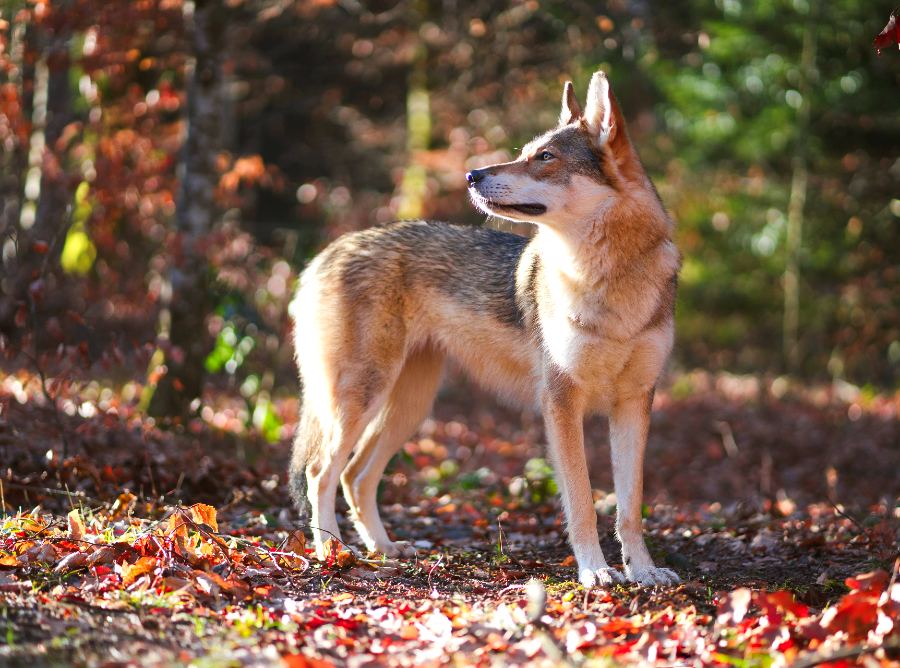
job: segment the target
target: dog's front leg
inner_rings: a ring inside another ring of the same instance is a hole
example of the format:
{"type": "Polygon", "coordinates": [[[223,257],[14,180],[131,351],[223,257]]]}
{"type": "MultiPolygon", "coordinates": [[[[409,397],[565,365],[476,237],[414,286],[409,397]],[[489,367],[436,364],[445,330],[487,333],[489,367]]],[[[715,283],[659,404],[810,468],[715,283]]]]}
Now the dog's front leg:
{"type": "Polygon", "coordinates": [[[659,584],[674,584],[680,581],[678,577],[671,569],[655,567],[643,539],[641,514],[643,475],[643,462],[647,439],[653,393],[642,397],[620,400],[610,413],[610,438],[615,490],[617,502],[616,530],[621,543],[626,575],[630,581],[648,585],[659,584]]]}
{"type": "Polygon", "coordinates": [[[586,587],[605,586],[624,581],[623,576],[607,564],[599,542],[596,513],[594,508],[584,446],[583,423],[584,410],[583,401],[577,389],[568,379],[554,373],[552,378],[545,379],[545,387],[542,397],[542,406],[549,446],[549,450],[562,500],[569,538],[577,563],[580,582],[586,587]]]}

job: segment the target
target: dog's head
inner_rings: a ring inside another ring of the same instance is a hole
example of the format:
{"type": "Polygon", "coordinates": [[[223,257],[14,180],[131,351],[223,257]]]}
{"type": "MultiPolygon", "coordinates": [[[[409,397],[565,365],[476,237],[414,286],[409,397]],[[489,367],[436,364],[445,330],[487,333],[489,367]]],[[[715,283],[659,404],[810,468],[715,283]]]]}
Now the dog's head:
{"type": "Polygon", "coordinates": [[[520,222],[530,222],[555,226],[570,220],[593,215],[611,202],[623,188],[622,162],[632,155],[623,120],[605,74],[597,71],[591,80],[583,114],[570,81],[565,84],[558,127],[529,142],[516,160],[470,171],[466,174],[470,196],[477,207],[489,214],[520,222]]]}

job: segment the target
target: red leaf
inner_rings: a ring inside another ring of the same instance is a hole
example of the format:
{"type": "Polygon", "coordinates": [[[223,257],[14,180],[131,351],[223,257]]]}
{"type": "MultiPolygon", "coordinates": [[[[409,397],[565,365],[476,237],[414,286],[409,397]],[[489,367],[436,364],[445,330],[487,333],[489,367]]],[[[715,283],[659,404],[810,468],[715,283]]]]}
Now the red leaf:
{"type": "Polygon", "coordinates": [[[333,668],[334,664],[324,660],[308,657],[301,654],[282,655],[282,661],[287,668],[333,668]]]}
{"type": "Polygon", "coordinates": [[[37,302],[41,302],[43,298],[44,294],[44,283],[43,279],[38,278],[29,285],[29,292],[33,299],[37,302]]]}
{"type": "Polygon", "coordinates": [[[770,593],[761,592],[758,597],[758,604],[765,609],[768,617],[775,617],[778,610],[789,613],[798,618],[808,617],[809,611],[808,607],[796,601],[795,597],[791,592],[785,591],[779,591],[770,593]]]}
{"type": "Polygon", "coordinates": [[[896,45],[900,48],[900,21],[897,20],[898,16],[898,12],[896,11],[891,14],[887,23],[883,29],[874,39],[874,45],[876,52],[880,55],[881,49],[890,47],[896,45]]]}
{"type": "Polygon", "coordinates": [[[877,570],[848,578],[844,581],[848,588],[854,591],[881,593],[885,588],[890,578],[887,572],[880,570],[877,570]]]}
{"type": "Polygon", "coordinates": [[[104,565],[94,567],[94,574],[99,578],[112,574],[112,568],[104,565]]]}
{"type": "Polygon", "coordinates": [[[752,598],[752,592],[747,588],[740,588],[728,594],[726,599],[719,604],[717,616],[717,622],[726,625],[730,623],[738,623],[743,619],[747,612],[752,598]]]}
{"type": "Polygon", "coordinates": [[[855,591],[843,597],[836,606],[827,609],[822,615],[820,624],[832,633],[836,630],[844,631],[848,634],[851,641],[865,640],[870,629],[874,628],[877,620],[877,608],[878,596],[867,592],[855,591]]]}

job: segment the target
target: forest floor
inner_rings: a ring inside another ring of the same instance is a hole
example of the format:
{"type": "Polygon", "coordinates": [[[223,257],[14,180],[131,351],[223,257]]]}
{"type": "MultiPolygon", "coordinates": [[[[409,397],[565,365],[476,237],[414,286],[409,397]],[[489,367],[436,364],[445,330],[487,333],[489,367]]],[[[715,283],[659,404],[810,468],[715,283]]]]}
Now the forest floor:
{"type": "MultiPolygon", "coordinates": [[[[700,374],[681,375],[656,398],[645,484],[647,542],[657,562],[678,571],[684,582],[674,587],[620,586],[587,592],[577,582],[543,448],[543,433],[537,416],[506,411],[468,387],[445,390],[434,412],[390,468],[381,492],[382,512],[390,531],[419,550],[415,559],[389,560],[355,553],[336,541],[326,561],[311,554],[285,488],[289,428],[275,444],[256,436],[236,419],[241,402],[225,391],[206,396],[206,420],[161,428],[135,410],[134,392],[74,385],[49,400],[38,379],[23,371],[0,378],[0,606],[0,664],[5,666],[80,665],[507,665],[606,665],[613,661],[653,665],[810,666],[827,659],[835,665],[896,665],[900,657],[900,584],[897,570],[900,529],[900,395],[884,396],[841,385],[802,388],[783,381],[700,374]]],[[[590,420],[586,431],[603,547],[611,563],[622,568],[613,529],[614,505],[604,420],[590,420]]],[[[296,418],[296,401],[282,400],[277,410],[288,425],[296,418]]],[[[351,544],[355,533],[344,523],[344,535],[351,544]]]]}

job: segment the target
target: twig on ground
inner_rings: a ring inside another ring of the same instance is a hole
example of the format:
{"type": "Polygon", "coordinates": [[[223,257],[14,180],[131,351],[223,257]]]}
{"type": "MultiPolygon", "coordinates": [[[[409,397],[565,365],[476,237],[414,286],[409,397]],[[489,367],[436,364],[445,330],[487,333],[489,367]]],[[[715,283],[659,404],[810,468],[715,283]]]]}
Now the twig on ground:
{"type": "Polygon", "coordinates": [[[64,496],[70,499],[74,497],[85,500],[102,507],[106,502],[90,496],[79,490],[73,491],[66,489],[55,489],[47,487],[23,483],[18,483],[7,480],[4,484],[1,480],[0,485],[5,485],[15,489],[19,489],[36,493],[64,496]]]}
{"type": "Polygon", "coordinates": [[[441,554],[438,560],[432,566],[429,570],[428,576],[428,580],[429,590],[434,591],[432,580],[434,572],[443,561],[445,555],[441,554]]]}
{"type": "Polygon", "coordinates": [[[834,652],[823,654],[815,654],[805,659],[792,664],[793,668],[813,668],[821,664],[846,659],[850,659],[855,658],[881,650],[883,650],[887,653],[900,650],[900,641],[892,641],[879,645],[860,645],[850,646],[834,652]]]}
{"type": "Polygon", "coordinates": [[[829,503],[837,514],[852,522],[864,537],[868,538],[866,527],[858,520],[849,514],[839,506],[839,504],[835,501],[831,495],[828,495],[828,501],[829,503]]]}

